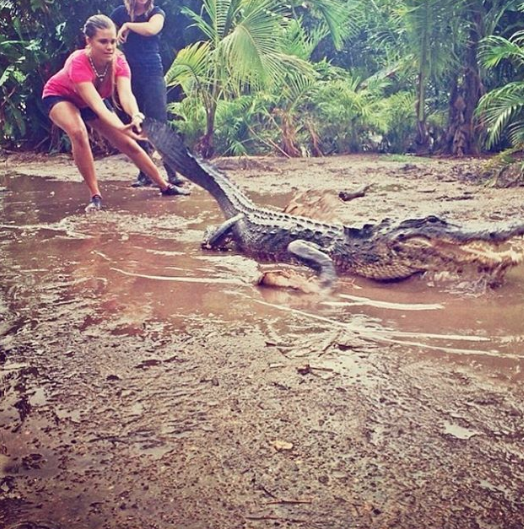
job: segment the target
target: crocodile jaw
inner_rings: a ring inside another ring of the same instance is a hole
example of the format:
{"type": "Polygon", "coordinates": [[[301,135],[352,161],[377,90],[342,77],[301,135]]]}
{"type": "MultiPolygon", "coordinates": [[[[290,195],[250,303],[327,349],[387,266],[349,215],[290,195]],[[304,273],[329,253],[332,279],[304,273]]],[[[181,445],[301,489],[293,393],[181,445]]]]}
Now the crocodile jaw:
{"type": "Polygon", "coordinates": [[[430,238],[413,236],[395,243],[394,249],[399,261],[420,272],[446,272],[462,276],[471,276],[481,274],[490,276],[496,282],[503,277],[506,270],[522,262],[524,257],[524,246],[520,239],[520,248],[515,244],[504,248],[500,245],[489,241],[475,240],[468,242],[457,241],[447,237],[437,238],[430,238]]]}

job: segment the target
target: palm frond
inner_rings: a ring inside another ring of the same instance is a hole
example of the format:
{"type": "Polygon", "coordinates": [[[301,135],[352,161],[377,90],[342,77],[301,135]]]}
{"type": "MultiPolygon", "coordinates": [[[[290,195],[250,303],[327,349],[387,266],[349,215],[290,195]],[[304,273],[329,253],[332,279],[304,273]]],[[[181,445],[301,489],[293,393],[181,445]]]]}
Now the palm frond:
{"type": "Polygon", "coordinates": [[[328,32],[326,28],[320,27],[306,31],[300,19],[295,19],[290,22],[283,37],[282,44],[282,48],[285,53],[296,56],[304,60],[309,60],[315,49],[323,38],[327,36],[328,32]]]}
{"type": "Polygon", "coordinates": [[[206,42],[197,42],[179,51],[174,61],[168,70],[165,75],[166,84],[169,86],[181,86],[187,95],[195,84],[204,83],[206,78],[209,63],[210,43],[206,42]]]}
{"type": "Polygon", "coordinates": [[[453,65],[454,56],[451,50],[451,22],[453,18],[453,13],[457,3],[453,0],[406,0],[399,8],[399,13],[404,21],[405,35],[410,49],[415,50],[416,68],[425,75],[438,78],[453,65]]]}
{"type": "Polygon", "coordinates": [[[215,34],[217,39],[221,39],[227,36],[231,30],[237,17],[238,12],[243,9],[246,0],[207,0],[207,3],[212,3],[216,5],[213,13],[210,13],[210,17],[214,20],[215,26],[215,34]]]}
{"type": "Polygon", "coordinates": [[[504,60],[514,60],[524,65],[524,50],[514,41],[499,36],[493,35],[483,40],[479,52],[479,57],[486,68],[493,68],[499,65],[500,62],[504,60]]]}
{"type": "MultiPolygon", "coordinates": [[[[516,33],[512,35],[512,41],[520,46],[524,45],[524,30],[521,30],[516,32],[516,33]]],[[[524,2],[521,7],[521,9],[524,13],[524,2]]]]}
{"type": "Polygon", "coordinates": [[[183,7],[180,12],[185,15],[193,21],[193,26],[198,27],[199,30],[212,41],[214,40],[215,32],[212,24],[205,19],[204,16],[196,13],[188,7],[183,7]]]}
{"type": "Polygon", "coordinates": [[[230,75],[234,76],[240,82],[248,82],[252,84],[263,86],[277,73],[271,69],[267,70],[267,66],[271,67],[271,61],[265,61],[264,57],[281,50],[282,36],[281,20],[275,16],[275,12],[268,10],[274,0],[245,0],[242,5],[242,19],[237,22],[228,35],[223,38],[220,45],[220,53],[224,56],[230,75]]]}
{"type": "MultiPolygon", "coordinates": [[[[514,82],[492,91],[481,98],[477,112],[483,116],[488,126],[488,147],[496,144],[500,139],[501,135],[509,123],[516,123],[524,111],[524,83],[520,82],[514,82]]],[[[514,127],[512,134],[516,134],[514,127]]]]}
{"type": "Polygon", "coordinates": [[[524,115],[521,114],[521,118],[514,121],[511,124],[508,128],[508,135],[512,145],[516,146],[524,144],[524,115]]]}
{"type": "Polygon", "coordinates": [[[328,28],[336,49],[340,50],[346,37],[351,34],[356,34],[358,29],[351,17],[351,13],[346,4],[339,0],[310,0],[309,2],[314,9],[319,12],[328,28]]]}

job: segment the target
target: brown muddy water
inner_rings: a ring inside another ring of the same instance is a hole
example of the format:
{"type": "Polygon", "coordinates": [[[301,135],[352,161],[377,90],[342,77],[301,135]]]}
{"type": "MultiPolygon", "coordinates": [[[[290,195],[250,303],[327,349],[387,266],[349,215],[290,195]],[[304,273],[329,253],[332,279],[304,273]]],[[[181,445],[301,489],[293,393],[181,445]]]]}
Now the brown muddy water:
{"type": "MultiPolygon", "coordinates": [[[[74,300],[82,299],[86,314],[83,328],[87,330],[94,321],[112,321],[116,332],[132,332],[148,321],[166,322],[183,329],[188,323],[204,320],[241,321],[247,326],[270,321],[283,331],[310,326],[345,329],[384,342],[423,345],[429,354],[447,353],[485,366],[502,365],[519,378],[523,359],[524,265],[511,271],[502,287],[475,292],[474,286],[466,284],[435,284],[421,278],[393,284],[381,284],[358,278],[341,278],[334,293],[324,296],[282,291],[255,286],[260,269],[276,268],[235,254],[201,251],[200,244],[205,227],[221,223],[222,218],[212,198],[194,186],[191,199],[168,200],[156,196],[155,190],[123,190],[121,184],[107,186],[104,212],[89,216],[82,214],[85,192],[80,185],[22,176],[10,178],[3,194],[1,242],[5,258],[4,269],[12,272],[12,280],[4,283],[13,298],[8,311],[22,322],[32,319],[30,307],[49,304],[66,307],[74,300]]],[[[256,203],[278,207],[287,203],[289,196],[265,196],[254,194],[256,203]]]]}
{"type": "MultiPolygon", "coordinates": [[[[153,528],[316,527],[320,528],[383,527],[439,527],[522,528],[523,459],[521,405],[500,400],[522,384],[524,360],[524,266],[511,271],[502,287],[478,293],[468,285],[440,285],[420,279],[382,285],[357,278],[342,278],[329,295],[304,294],[255,286],[261,269],[270,269],[240,255],[202,251],[200,243],[205,226],[221,222],[221,214],[211,197],[192,186],[192,196],[167,200],[152,190],[134,190],[117,181],[104,183],[104,212],[84,215],[85,190],[82,184],[13,174],[6,176],[0,190],[1,318],[0,495],[5,529],[119,528],[144,527],[153,528]],[[494,460],[486,447],[464,452],[446,445],[483,437],[488,445],[499,435],[507,441],[494,460]],[[419,392],[424,403],[405,429],[396,413],[411,407],[419,392]],[[353,428],[332,423],[340,412],[357,432],[343,449],[336,439],[353,428]],[[493,406],[486,420],[468,418],[468,407],[493,406]],[[470,405],[449,395],[469,379],[470,405]],[[354,397],[341,382],[333,394],[328,387],[335,375],[360,389],[354,397]],[[264,363],[263,374],[280,402],[255,376],[254,362],[264,363]],[[313,406],[301,393],[305,376],[312,374],[313,406]],[[396,375],[400,383],[420,385],[407,391],[391,386],[396,375]],[[434,366],[423,376],[410,370],[416,364],[434,366]],[[396,358],[367,360],[389,349],[396,358]],[[507,411],[508,423],[496,417],[499,405],[507,411]],[[291,409],[308,427],[286,418],[291,409]],[[447,381],[438,387],[439,368],[445,370],[447,381]],[[263,503],[248,494],[254,483],[263,503]],[[241,423],[241,413],[249,410],[249,427],[241,423]],[[378,408],[396,400],[398,411],[378,408]],[[267,441],[252,454],[261,437],[267,441]],[[288,476],[285,488],[277,475],[288,476]],[[371,450],[378,447],[383,461],[371,450]],[[438,496],[430,486],[438,482],[438,496]]],[[[257,203],[284,206],[290,195],[256,194],[257,203]]]]}

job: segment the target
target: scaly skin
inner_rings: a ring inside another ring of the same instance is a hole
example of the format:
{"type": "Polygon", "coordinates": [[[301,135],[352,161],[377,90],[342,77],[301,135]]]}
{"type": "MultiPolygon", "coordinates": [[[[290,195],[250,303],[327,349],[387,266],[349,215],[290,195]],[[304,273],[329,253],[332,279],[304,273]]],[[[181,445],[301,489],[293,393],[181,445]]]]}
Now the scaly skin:
{"type": "Polygon", "coordinates": [[[499,245],[524,234],[524,224],[499,224],[491,230],[466,230],[433,216],[392,224],[388,218],[375,225],[368,224],[360,228],[317,222],[305,217],[295,216],[256,206],[226,175],[210,164],[195,158],[184,145],[179,135],[167,126],[148,118],[143,125],[149,139],[167,164],[191,181],[207,190],[216,200],[227,220],[206,241],[207,248],[219,248],[232,241],[239,251],[258,260],[304,264],[315,270],[324,286],[332,284],[338,274],[357,275],[380,281],[402,280],[414,275],[430,271],[460,274],[468,271],[486,276],[491,284],[499,284],[507,269],[519,263],[521,258],[514,250],[498,251],[499,245]]]}

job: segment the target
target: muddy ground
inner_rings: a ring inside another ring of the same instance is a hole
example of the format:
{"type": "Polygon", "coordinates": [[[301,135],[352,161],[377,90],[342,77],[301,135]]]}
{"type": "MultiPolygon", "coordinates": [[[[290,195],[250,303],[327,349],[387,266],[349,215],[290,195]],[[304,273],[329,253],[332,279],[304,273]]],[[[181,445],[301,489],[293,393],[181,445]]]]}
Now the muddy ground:
{"type": "MultiPolygon", "coordinates": [[[[442,285],[420,278],[390,285],[343,277],[329,296],[267,289],[254,285],[260,268],[242,255],[204,252],[198,245],[205,227],[222,219],[214,200],[192,185],[191,197],[164,198],[151,190],[130,189],[134,168],[120,156],[97,161],[106,210],[91,217],[83,213],[87,193],[68,157],[30,158],[15,156],[2,160],[0,230],[1,278],[0,319],[0,528],[13,529],[254,529],[277,528],[330,529],[522,529],[524,525],[524,345],[524,269],[515,267],[500,288],[480,291],[472,284],[442,285]]],[[[264,158],[217,161],[257,202],[282,207],[299,191],[314,189],[331,193],[331,213],[351,224],[435,214],[467,225],[490,224],[524,217],[524,188],[496,189],[480,179],[481,160],[431,160],[402,157],[350,156],[294,160],[264,158]],[[358,189],[371,183],[364,197],[345,203],[336,198],[338,192],[358,189]]]]}

